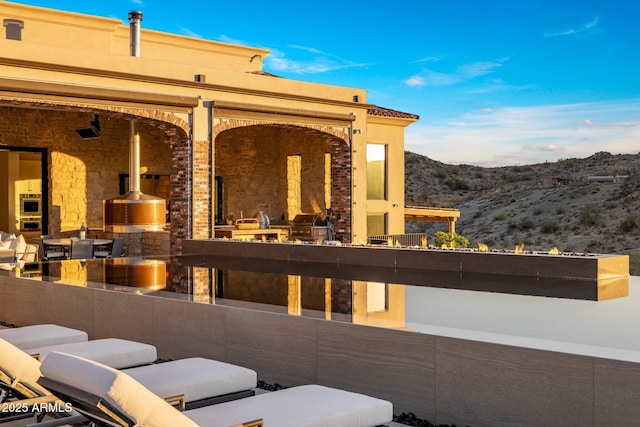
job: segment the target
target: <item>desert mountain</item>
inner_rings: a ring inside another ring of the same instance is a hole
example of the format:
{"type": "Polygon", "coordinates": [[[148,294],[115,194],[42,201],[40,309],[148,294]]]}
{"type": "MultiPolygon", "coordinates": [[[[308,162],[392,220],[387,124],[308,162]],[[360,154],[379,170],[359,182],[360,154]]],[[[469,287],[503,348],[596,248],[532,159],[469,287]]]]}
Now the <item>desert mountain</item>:
{"type": "MultiPolygon", "coordinates": [[[[406,205],[457,208],[462,213],[456,225],[457,233],[468,238],[471,246],[477,247],[477,242],[488,243],[489,247],[511,249],[517,244],[524,243],[525,249],[545,251],[555,246],[562,251],[577,252],[640,254],[640,155],[613,155],[603,151],[583,159],[572,158],[541,164],[488,168],[466,165],[445,164],[411,152],[405,152],[406,205]]],[[[414,223],[407,224],[407,232],[426,232],[431,237],[435,231],[446,230],[445,223],[414,223]]]]}

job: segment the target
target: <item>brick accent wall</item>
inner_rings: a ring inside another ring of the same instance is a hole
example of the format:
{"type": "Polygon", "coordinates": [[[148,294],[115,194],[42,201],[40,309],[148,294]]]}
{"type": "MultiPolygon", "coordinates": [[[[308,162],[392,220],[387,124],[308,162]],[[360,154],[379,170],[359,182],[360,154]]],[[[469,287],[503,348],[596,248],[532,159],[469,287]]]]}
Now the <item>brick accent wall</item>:
{"type": "Polygon", "coordinates": [[[331,177],[332,187],[331,192],[332,202],[331,204],[334,215],[334,231],[336,240],[347,242],[351,242],[352,228],[352,196],[351,192],[352,180],[352,162],[351,151],[345,142],[340,140],[331,140],[331,177]]]}
{"type": "Polygon", "coordinates": [[[212,180],[212,162],[210,145],[208,141],[198,141],[193,143],[193,182],[192,219],[193,223],[192,230],[192,237],[196,239],[206,239],[212,237],[211,228],[212,180]]]}

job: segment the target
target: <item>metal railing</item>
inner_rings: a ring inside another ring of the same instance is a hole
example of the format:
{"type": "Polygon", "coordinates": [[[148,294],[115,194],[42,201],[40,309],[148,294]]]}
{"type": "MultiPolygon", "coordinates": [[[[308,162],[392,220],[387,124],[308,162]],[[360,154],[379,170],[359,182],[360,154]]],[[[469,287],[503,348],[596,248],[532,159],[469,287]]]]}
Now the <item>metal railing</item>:
{"type": "Polygon", "coordinates": [[[391,245],[396,245],[396,242],[403,246],[420,246],[423,240],[427,237],[426,233],[406,233],[404,234],[396,234],[376,235],[372,235],[367,237],[367,244],[373,244],[388,245],[391,240],[391,245]]]}

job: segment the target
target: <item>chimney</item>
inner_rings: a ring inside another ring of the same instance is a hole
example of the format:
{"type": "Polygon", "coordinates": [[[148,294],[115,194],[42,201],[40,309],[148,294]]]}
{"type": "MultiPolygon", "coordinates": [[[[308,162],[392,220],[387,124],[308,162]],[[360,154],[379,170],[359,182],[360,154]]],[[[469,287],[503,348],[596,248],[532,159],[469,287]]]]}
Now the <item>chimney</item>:
{"type": "Polygon", "coordinates": [[[131,56],[140,57],[140,23],[142,20],[142,11],[130,11],[128,14],[128,18],[130,22],[130,32],[131,52],[131,56]]]}

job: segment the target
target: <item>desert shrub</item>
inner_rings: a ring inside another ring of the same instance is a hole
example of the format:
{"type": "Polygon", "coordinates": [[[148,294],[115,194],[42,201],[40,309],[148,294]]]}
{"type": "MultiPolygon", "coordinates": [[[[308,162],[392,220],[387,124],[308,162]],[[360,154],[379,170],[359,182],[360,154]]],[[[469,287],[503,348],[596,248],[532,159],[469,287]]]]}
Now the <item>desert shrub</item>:
{"type": "Polygon", "coordinates": [[[579,220],[580,224],[589,226],[596,224],[598,211],[596,207],[592,203],[588,203],[582,207],[579,213],[579,220]]]}
{"type": "Polygon", "coordinates": [[[493,219],[495,221],[502,221],[506,219],[506,217],[504,213],[500,213],[500,214],[495,215],[493,219]]]}
{"type": "Polygon", "coordinates": [[[630,275],[636,276],[640,275],[640,254],[629,254],[629,258],[630,262],[629,271],[630,275]]]}
{"type": "Polygon", "coordinates": [[[635,216],[631,215],[629,215],[620,222],[620,230],[625,233],[629,232],[636,228],[637,227],[636,218],[635,216]]]}
{"type": "Polygon", "coordinates": [[[448,232],[439,231],[434,234],[434,246],[439,247],[446,246],[444,247],[467,248],[469,245],[469,240],[463,236],[454,233],[451,237],[448,232]]]}
{"type": "Polygon", "coordinates": [[[438,170],[434,172],[433,173],[432,175],[437,178],[443,179],[446,178],[447,174],[442,170],[438,170]]]}
{"type": "Polygon", "coordinates": [[[518,224],[518,229],[523,231],[525,230],[529,230],[535,228],[534,222],[529,218],[528,217],[524,217],[522,218],[521,218],[518,224]]]}
{"type": "Polygon", "coordinates": [[[541,225],[541,230],[542,232],[547,234],[554,233],[558,231],[559,227],[556,221],[548,220],[544,221],[541,225]]]}
{"type": "Polygon", "coordinates": [[[557,161],[562,164],[568,169],[573,169],[577,166],[578,160],[577,158],[570,158],[566,159],[561,159],[557,161]]]}
{"type": "Polygon", "coordinates": [[[415,163],[416,163],[419,161],[419,157],[415,154],[410,152],[405,151],[405,165],[409,165],[415,163]]]}
{"type": "Polygon", "coordinates": [[[449,178],[444,181],[444,184],[447,185],[450,189],[455,190],[467,190],[470,188],[469,184],[465,181],[461,179],[457,178],[449,178]]]}
{"type": "Polygon", "coordinates": [[[534,209],[533,214],[535,216],[541,215],[541,214],[545,212],[543,208],[538,207],[534,209]]]}
{"type": "Polygon", "coordinates": [[[501,177],[504,181],[508,182],[512,182],[527,181],[534,179],[529,171],[531,169],[529,168],[515,166],[502,173],[501,177]]]}

